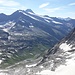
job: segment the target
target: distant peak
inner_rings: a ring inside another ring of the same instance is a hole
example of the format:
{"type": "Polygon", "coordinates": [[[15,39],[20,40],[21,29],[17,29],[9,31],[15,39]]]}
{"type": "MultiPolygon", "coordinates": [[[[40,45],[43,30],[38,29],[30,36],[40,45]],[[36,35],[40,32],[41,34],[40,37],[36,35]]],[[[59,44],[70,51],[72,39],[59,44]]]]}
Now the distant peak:
{"type": "Polygon", "coordinates": [[[5,15],[7,14],[1,13],[0,14],[1,15],[5,15]]]}
{"type": "Polygon", "coordinates": [[[34,13],[31,9],[27,9],[26,12],[27,12],[30,13],[28,12],[34,13]]]}
{"type": "Polygon", "coordinates": [[[44,17],[50,17],[48,15],[44,15],[44,17]]]}
{"type": "Polygon", "coordinates": [[[17,10],[17,12],[23,12],[25,10],[17,10]]]}
{"type": "Polygon", "coordinates": [[[65,18],[63,18],[67,21],[71,20],[71,18],[69,17],[65,18]]]}

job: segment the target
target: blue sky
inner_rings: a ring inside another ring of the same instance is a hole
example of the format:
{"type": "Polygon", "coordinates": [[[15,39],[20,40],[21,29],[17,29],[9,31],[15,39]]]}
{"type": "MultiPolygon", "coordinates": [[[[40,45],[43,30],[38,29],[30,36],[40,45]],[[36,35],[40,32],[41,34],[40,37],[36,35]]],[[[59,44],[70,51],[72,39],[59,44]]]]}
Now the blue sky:
{"type": "Polygon", "coordinates": [[[61,17],[65,18],[68,17],[75,18],[75,0],[0,0],[0,13],[10,14],[17,10],[22,9],[22,10],[31,9],[36,13],[40,15],[48,15],[52,17],[61,17]]]}

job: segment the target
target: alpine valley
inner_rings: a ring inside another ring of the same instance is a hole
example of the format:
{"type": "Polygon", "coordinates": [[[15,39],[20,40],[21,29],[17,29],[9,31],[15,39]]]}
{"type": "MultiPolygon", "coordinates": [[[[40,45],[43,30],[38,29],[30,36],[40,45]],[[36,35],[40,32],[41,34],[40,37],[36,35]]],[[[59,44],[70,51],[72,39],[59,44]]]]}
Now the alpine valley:
{"type": "MultiPolygon", "coordinates": [[[[75,23],[75,19],[67,18],[51,17],[47,15],[39,15],[35,13],[30,9],[26,9],[28,10],[18,10],[12,14],[10,15],[6,15],[2,13],[0,15],[0,66],[1,70],[0,71],[0,75],[69,75],[69,74],[62,74],[63,72],[58,73],[60,67],[61,68],[63,67],[59,65],[65,65],[69,64],[71,61],[72,59],[75,63],[74,57],[75,58],[75,23]]],[[[70,75],[73,75],[71,73],[70,75]]],[[[67,68],[70,66],[66,67],[67,68]]]]}

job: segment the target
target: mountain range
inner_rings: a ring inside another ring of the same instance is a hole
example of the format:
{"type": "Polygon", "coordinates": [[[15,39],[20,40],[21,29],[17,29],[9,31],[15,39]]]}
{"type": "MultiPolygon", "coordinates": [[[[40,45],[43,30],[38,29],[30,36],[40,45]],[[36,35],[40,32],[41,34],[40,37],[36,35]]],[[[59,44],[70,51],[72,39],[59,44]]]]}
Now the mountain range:
{"type": "Polygon", "coordinates": [[[75,19],[67,18],[63,18],[51,17],[47,15],[39,15],[35,13],[30,9],[26,9],[28,10],[23,11],[25,10],[18,10],[13,13],[10,15],[6,15],[3,13],[0,14],[0,65],[1,63],[0,68],[5,68],[19,62],[26,60],[30,62],[32,62],[32,60],[43,58],[44,54],[46,54],[46,53],[49,49],[53,49],[52,48],[55,44],[60,42],[60,40],[61,40],[70,33],[75,26],[75,19]]]}

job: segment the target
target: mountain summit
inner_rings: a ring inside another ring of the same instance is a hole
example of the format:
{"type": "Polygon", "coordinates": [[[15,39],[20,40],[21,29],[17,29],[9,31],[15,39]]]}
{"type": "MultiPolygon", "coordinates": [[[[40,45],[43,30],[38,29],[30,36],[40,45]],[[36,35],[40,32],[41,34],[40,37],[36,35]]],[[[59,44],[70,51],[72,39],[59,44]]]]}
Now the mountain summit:
{"type": "Polygon", "coordinates": [[[25,11],[27,12],[34,13],[31,9],[26,9],[25,11]]]}

